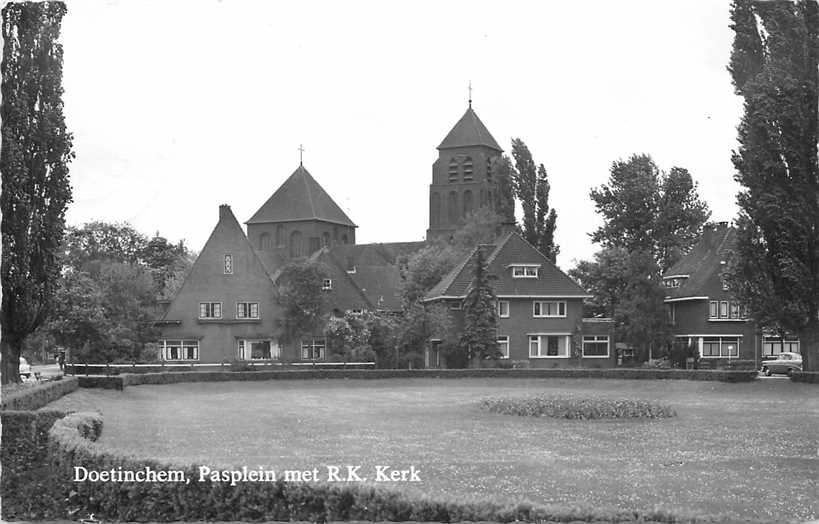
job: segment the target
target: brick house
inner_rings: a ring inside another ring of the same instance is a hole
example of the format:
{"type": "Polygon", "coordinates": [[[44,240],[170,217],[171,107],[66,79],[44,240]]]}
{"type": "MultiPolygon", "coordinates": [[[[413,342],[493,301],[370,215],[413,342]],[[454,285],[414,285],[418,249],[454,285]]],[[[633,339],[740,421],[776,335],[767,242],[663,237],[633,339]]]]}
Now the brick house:
{"type": "MultiPolygon", "coordinates": [[[[443,304],[451,311],[455,334],[463,329],[462,303],[474,281],[474,263],[478,249],[483,249],[497,300],[499,322],[498,333],[498,344],[504,358],[521,366],[538,367],[609,367],[615,364],[613,322],[608,319],[582,319],[582,300],[591,296],[547,258],[515,232],[508,232],[494,244],[480,246],[467,256],[428,293],[424,300],[426,305],[443,304]]],[[[428,367],[446,367],[442,352],[442,339],[432,339],[425,353],[425,362],[428,367]]]]}
{"type": "Polygon", "coordinates": [[[688,346],[693,345],[699,354],[701,367],[713,367],[729,365],[731,361],[741,360],[758,363],[763,356],[774,355],[784,351],[800,352],[798,339],[769,332],[748,318],[747,311],[732,294],[723,276],[736,242],[736,230],[725,222],[706,224],[702,237],[689,253],[681,259],[663,275],[663,282],[667,290],[665,302],[668,306],[675,344],[688,346]]]}

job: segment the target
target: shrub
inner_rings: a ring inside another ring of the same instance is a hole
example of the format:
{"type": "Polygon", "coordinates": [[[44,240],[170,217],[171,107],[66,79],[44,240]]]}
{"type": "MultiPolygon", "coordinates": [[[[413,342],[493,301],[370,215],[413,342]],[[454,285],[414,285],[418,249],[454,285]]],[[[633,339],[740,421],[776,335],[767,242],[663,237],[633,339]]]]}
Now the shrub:
{"type": "Polygon", "coordinates": [[[482,408],[491,412],[514,415],[588,420],[595,419],[624,418],[666,418],[676,416],[676,412],[668,406],[642,400],[626,399],[589,398],[566,396],[560,397],[542,396],[524,398],[492,398],[484,399],[480,404],[482,408]]]}
{"type": "Polygon", "coordinates": [[[66,378],[66,380],[52,380],[41,383],[31,387],[27,387],[14,392],[3,395],[2,402],[2,410],[36,410],[61,397],[77,389],[79,384],[76,378],[66,378]]]}

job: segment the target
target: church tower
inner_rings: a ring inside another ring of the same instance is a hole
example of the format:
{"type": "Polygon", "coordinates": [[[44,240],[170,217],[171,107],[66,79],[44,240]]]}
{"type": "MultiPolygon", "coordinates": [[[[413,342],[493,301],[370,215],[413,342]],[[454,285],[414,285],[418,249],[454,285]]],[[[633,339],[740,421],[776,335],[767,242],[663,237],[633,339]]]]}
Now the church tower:
{"type": "Polygon", "coordinates": [[[474,111],[470,99],[468,109],[437,148],[440,155],[433,165],[433,175],[430,187],[429,212],[429,227],[427,231],[427,240],[450,237],[463,223],[466,216],[476,208],[492,204],[493,190],[491,167],[492,160],[501,155],[503,151],[474,111]]]}

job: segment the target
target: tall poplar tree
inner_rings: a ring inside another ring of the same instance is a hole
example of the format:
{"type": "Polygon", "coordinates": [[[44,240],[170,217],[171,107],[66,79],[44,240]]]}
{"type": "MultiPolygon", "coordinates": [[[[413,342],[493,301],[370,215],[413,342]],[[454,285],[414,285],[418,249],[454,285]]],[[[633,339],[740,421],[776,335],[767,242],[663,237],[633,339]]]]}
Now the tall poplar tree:
{"type": "Polygon", "coordinates": [[[738,129],[739,149],[734,153],[735,179],[743,186],[736,200],[740,208],[736,252],[730,268],[729,284],[736,296],[747,304],[754,319],[770,328],[784,328],[799,335],[805,370],[819,370],[819,162],[817,158],[819,106],[819,5],[813,0],[765,2],[746,0],[734,0],[731,17],[735,37],[729,66],[736,93],[744,98],[744,114],[738,129]]]}
{"type": "Polygon", "coordinates": [[[19,380],[19,357],[24,339],[46,319],[59,273],[58,252],[64,229],[64,214],[71,197],[67,166],[72,156],[71,135],[67,132],[63,116],[62,75],[63,50],[58,41],[61,21],[67,10],[63,2],[23,2],[7,4],[2,10],[2,31],[4,42],[2,64],[2,85],[0,167],[2,174],[2,193],[0,199],[2,214],[2,311],[0,315],[0,349],[2,353],[2,384],[19,380]]]}
{"type": "Polygon", "coordinates": [[[475,275],[472,286],[467,294],[463,304],[464,320],[464,326],[460,341],[461,349],[467,353],[469,359],[497,358],[499,354],[497,343],[497,327],[498,321],[496,305],[496,297],[491,283],[483,248],[477,247],[475,261],[475,275]]]}
{"type": "Polygon", "coordinates": [[[559,247],[554,242],[557,215],[555,209],[550,209],[548,201],[550,186],[548,180],[547,173],[543,164],[536,166],[530,151],[524,142],[517,138],[512,140],[512,156],[514,160],[514,169],[512,175],[514,193],[521,205],[523,216],[522,224],[520,230],[526,240],[554,262],[559,251],[559,247]]]}

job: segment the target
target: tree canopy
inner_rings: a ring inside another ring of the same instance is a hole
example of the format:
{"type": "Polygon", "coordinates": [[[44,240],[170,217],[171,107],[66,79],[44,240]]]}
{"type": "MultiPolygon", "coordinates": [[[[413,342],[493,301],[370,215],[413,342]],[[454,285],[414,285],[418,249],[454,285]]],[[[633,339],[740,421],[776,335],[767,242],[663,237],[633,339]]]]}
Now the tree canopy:
{"type": "Polygon", "coordinates": [[[819,370],[819,163],[817,155],[819,108],[819,5],[811,0],[769,2],[734,0],[730,17],[735,35],[729,66],[736,92],[744,101],[744,114],[738,128],[739,149],[733,153],[735,178],[742,188],[737,198],[740,211],[737,221],[737,244],[728,279],[733,293],[748,306],[753,319],[771,328],[783,328],[799,335],[805,370],[819,370]]]}
{"type": "Polygon", "coordinates": [[[2,9],[3,38],[1,128],[0,169],[2,180],[0,207],[2,214],[2,312],[0,316],[0,348],[2,352],[2,383],[19,380],[18,367],[20,352],[25,338],[44,322],[48,315],[59,274],[58,249],[63,235],[65,211],[71,200],[68,165],[73,156],[71,135],[66,129],[63,112],[62,64],[64,51],[58,41],[62,19],[67,10],[63,2],[11,2],[2,9]]]}

